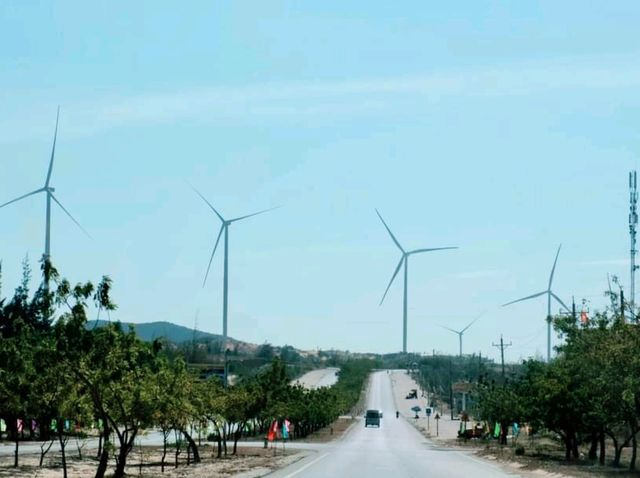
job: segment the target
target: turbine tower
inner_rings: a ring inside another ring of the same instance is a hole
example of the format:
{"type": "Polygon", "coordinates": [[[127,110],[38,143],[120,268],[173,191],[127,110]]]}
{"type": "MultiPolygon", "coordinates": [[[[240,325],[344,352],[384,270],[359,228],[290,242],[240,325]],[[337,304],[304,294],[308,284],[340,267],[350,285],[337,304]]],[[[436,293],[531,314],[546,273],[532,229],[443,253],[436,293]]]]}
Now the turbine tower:
{"type": "MultiPolygon", "coordinates": [[[[55,188],[50,185],[53,168],[55,153],[60,108],[58,106],[53,143],[47,175],[45,181],[44,186],[40,188],[0,205],[1,208],[30,196],[42,193],[46,193],[46,212],[45,235],[45,246],[43,259],[50,260],[50,243],[51,221],[51,201],[53,200],[62,210],[86,235],[90,237],[88,233],[60,202],[54,195],[55,188]]],[[[48,288],[48,277],[45,277],[45,287],[48,288]]]]}
{"type": "Polygon", "coordinates": [[[229,238],[229,227],[232,223],[276,209],[272,208],[267,209],[243,216],[227,220],[226,221],[223,217],[201,193],[197,189],[193,188],[194,190],[216,215],[222,223],[213,249],[210,258],[203,282],[203,287],[205,286],[212,262],[221,237],[224,231],[224,261],[223,284],[223,339],[227,339],[228,298],[228,260],[229,238]]]}
{"type": "Polygon", "coordinates": [[[404,266],[404,282],[403,305],[403,353],[407,353],[407,320],[408,298],[408,260],[410,255],[421,253],[442,250],[453,249],[457,249],[457,247],[447,247],[420,249],[409,251],[405,251],[405,250],[393,234],[377,209],[376,212],[393,241],[400,250],[402,254],[399,262],[383,295],[379,305],[382,305],[388,292],[388,291],[401,268],[404,266]]]}
{"type": "Polygon", "coordinates": [[[555,270],[558,258],[562,245],[560,244],[558,248],[549,278],[547,289],[541,292],[503,304],[503,307],[516,303],[539,297],[540,296],[547,295],[547,350],[547,361],[550,361],[551,353],[551,324],[552,320],[551,311],[551,298],[555,299],[558,303],[568,311],[571,311],[564,303],[551,289],[555,270]]]}
{"type": "Polygon", "coordinates": [[[459,356],[462,357],[462,340],[464,332],[472,326],[481,316],[478,316],[467,325],[467,326],[460,330],[457,330],[441,325],[441,327],[450,331],[458,335],[459,337],[459,356]]]}

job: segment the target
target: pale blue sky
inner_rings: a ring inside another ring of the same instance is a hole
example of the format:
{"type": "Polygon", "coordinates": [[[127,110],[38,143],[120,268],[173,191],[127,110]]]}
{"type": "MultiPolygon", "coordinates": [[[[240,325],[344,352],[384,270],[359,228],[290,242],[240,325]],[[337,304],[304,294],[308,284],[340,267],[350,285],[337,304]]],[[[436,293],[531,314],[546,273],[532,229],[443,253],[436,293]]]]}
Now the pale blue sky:
{"type": "MultiPolygon", "coordinates": [[[[219,222],[187,185],[198,187],[225,216],[234,217],[279,204],[285,207],[230,228],[230,335],[247,341],[389,353],[401,349],[401,280],[395,283],[382,307],[377,306],[400,255],[373,211],[377,206],[402,244],[409,248],[459,245],[460,249],[413,257],[410,270],[409,350],[457,352],[457,337],[435,324],[460,328],[481,311],[487,312],[465,335],[464,349],[498,356],[491,344],[501,333],[515,344],[506,354],[512,359],[545,352],[545,299],[500,309],[502,303],[544,289],[557,245],[563,242],[554,290],[567,302],[587,297],[593,308],[603,306],[607,272],[619,275],[628,285],[627,172],[637,166],[640,149],[640,36],[640,3],[631,1],[594,6],[579,2],[342,2],[111,2],[0,2],[0,203],[43,186],[58,103],[62,108],[53,183],[58,198],[94,237],[90,240],[57,208],[53,214],[52,256],[59,269],[74,281],[112,276],[119,309],[113,318],[136,322],[167,320],[192,327],[198,310],[200,330],[221,332],[222,261],[217,255],[207,286],[201,285],[219,222]]],[[[17,286],[21,260],[27,252],[35,261],[44,249],[44,197],[33,197],[0,210],[0,243],[5,293],[17,286]]]]}

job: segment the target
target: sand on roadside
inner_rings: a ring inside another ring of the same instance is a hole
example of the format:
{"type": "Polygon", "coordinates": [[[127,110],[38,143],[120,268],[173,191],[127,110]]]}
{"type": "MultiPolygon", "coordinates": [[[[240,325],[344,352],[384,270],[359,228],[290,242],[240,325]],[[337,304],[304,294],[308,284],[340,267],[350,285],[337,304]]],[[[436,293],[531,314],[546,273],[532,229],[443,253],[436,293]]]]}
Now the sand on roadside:
{"type": "MultiPolygon", "coordinates": [[[[126,470],[127,474],[131,476],[176,478],[181,477],[203,478],[212,476],[221,477],[234,477],[251,478],[263,476],[275,470],[289,465],[315,452],[311,450],[285,450],[280,446],[275,449],[240,447],[237,455],[224,458],[212,458],[212,447],[201,448],[202,463],[186,465],[186,452],[180,454],[180,466],[175,469],[174,454],[168,454],[164,474],[159,465],[162,449],[158,447],[143,447],[141,453],[139,448],[131,452],[126,470]],[[143,466],[139,466],[142,452],[143,466]]],[[[43,468],[38,467],[39,455],[21,456],[19,468],[12,468],[13,457],[3,456],[0,460],[0,477],[25,478],[29,477],[48,478],[58,478],[63,475],[60,454],[46,456],[43,468]]],[[[98,464],[96,459],[92,458],[79,459],[69,452],[67,467],[69,478],[86,478],[94,475],[98,464]]],[[[115,461],[109,467],[107,474],[112,473],[115,466],[115,461]]]]}

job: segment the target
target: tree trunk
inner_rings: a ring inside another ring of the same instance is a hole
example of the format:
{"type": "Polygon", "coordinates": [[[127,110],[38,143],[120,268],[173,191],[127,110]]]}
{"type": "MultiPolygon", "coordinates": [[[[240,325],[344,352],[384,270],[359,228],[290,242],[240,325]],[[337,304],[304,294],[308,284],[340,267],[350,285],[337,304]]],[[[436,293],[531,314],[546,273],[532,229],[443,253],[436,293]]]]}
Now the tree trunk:
{"type": "Polygon", "coordinates": [[[237,445],[238,441],[241,436],[243,429],[245,425],[243,422],[242,424],[238,425],[234,434],[234,441],[232,454],[235,455],[237,454],[237,445]]]}
{"type": "Polygon", "coordinates": [[[60,446],[62,458],[63,476],[65,478],[67,478],[67,473],[66,456],[65,449],[66,445],[66,441],[63,435],[62,424],[60,424],[59,427],[58,434],[58,438],[60,446]]]}
{"type": "Polygon", "coordinates": [[[220,433],[219,432],[216,436],[217,446],[217,458],[221,458],[222,454],[222,442],[220,433]]]}
{"type": "Polygon", "coordinates": [[[127,429],[123,434],[118,436],[120,443],[120,448],[117,459],[116,468],[114,474],[114,478],[123,478],[125,475],[126,460],[127,462],[128,455],[132,448],[137,434],[138,429],[134,429],[129,437],[127,429]]]}
{"type": "Polygon", "coordinates": [[[186,439],[188,443],[189,448],[193,451],[193,457],[194,463],[198,463],[201,461],[199,453],[197,444],[196,443],[191,436],[186,430],[182,430],[182,432],[186,439]]]}
{"type": "Polygon", "coordinates": [[[106,417],[102,417],[103,425],[103,429],[101,433],[102,438],[102,445],[98,468],[96,471],[95,478],[104,478],[108,466],[109,454],[109,450],[110,434],[111,432],[106,417]]]}
{"type": "Polygon", "coordinates": [[[622,449],[622,446],[618,446],[618,440],[613,436],[612,435],[612,439],[614,447],[614,458],[613,465],[614,467],[618,467],[620,462],[620,457],[622,449]]]}
{"type": "Polygon", "coordinates": [[[636,469],[637,447],[637,443],[636,436],[635,433],[632,437],[632,454],[630,462],[629,469],[633,471],[634,470],[636,469]]]}
{"type": "Polygon", "coordinates": [[[45,450],[45,446],[44,442],[41,446],[41,451],[39,463],[39,467],[42,468],[43,464],[43,461],[45,456],[53,445],[54,439],[50,439],[48,447],[47,446],[45,450]]]}
{"type": "Polygon", "coordinates": [[[604,466],[605,464],[606,449],[605,444],[605,440],[606,438],[604,432],[600,432],[599,439],[600,449],[599,460],[599,464],[604,466]]]}
{"type": "Polygon", "coordinates": [[[163,430],[163,454],[161,460],[161,472],[164,473],[165,469],[165,461],[167,453],[167,449],[168,433],[170,433],[166,430],[163,430]]]}
{"type": "Polygon", "coordinates": [[[596,460],[597,458],[598,438],[598,434],[594,432],[594,433],[591,434],[590,439],[590,446],[588,454],[588,458],[591,460],[596,460]]]}
{"type": "Polygon", "coordinates": [[[500,426],[500,436],[499,443],[502,445],[507,445],[508,423],[501,423],[500,426]]]}
{"type": "Polygon", "coordinates": [[[14,462],[14,467],[17,468],[19,464],[19,435],[16,428],[15,443],[14,462]]]}
{"type": "Polygon", "coordinates": [[[565,459],[566,461],[570,461],[571,459],[572,443],[572,437],[570,433],[567,433],[564,438],[565,450],[565,459]]]}
{"type": "Polygon", "coordinates": [[[572,442],[571,440],[572,448],[572,453],[573,459],[578,460],[579,458],[578,441],[577,437],[575,433],[572,433],[572,442]]]}
{"type": "Polygon", "coordinates": [[[174,430],[175,442],[175,448],[176,446],[175,453],[175,468],[178,468],[179,462],[178,460],[180,452],[181,452],[180,445],[179,435],[177,430],[174,430]]]}
{"type": "Polygon", "coordinates": [[[127,446],[122,444],[119,451],[114,474],[114,478],[123,478],[125,474],[125,469],[128,453],[127,446]]]}

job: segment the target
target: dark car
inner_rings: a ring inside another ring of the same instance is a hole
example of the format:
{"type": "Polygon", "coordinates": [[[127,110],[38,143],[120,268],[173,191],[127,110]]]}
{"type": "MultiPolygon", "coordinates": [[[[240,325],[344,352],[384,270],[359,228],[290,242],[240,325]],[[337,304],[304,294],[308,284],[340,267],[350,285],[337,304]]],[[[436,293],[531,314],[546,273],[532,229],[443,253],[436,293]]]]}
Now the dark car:
{"type": "Polygon", "coordinates": [[[383,413],[378,410],[367,410],[366,414],[365,415],[365,427],[368,427],[370,425],[380,427],[380,419],[382,418],[382,414],[383,413]]]}

